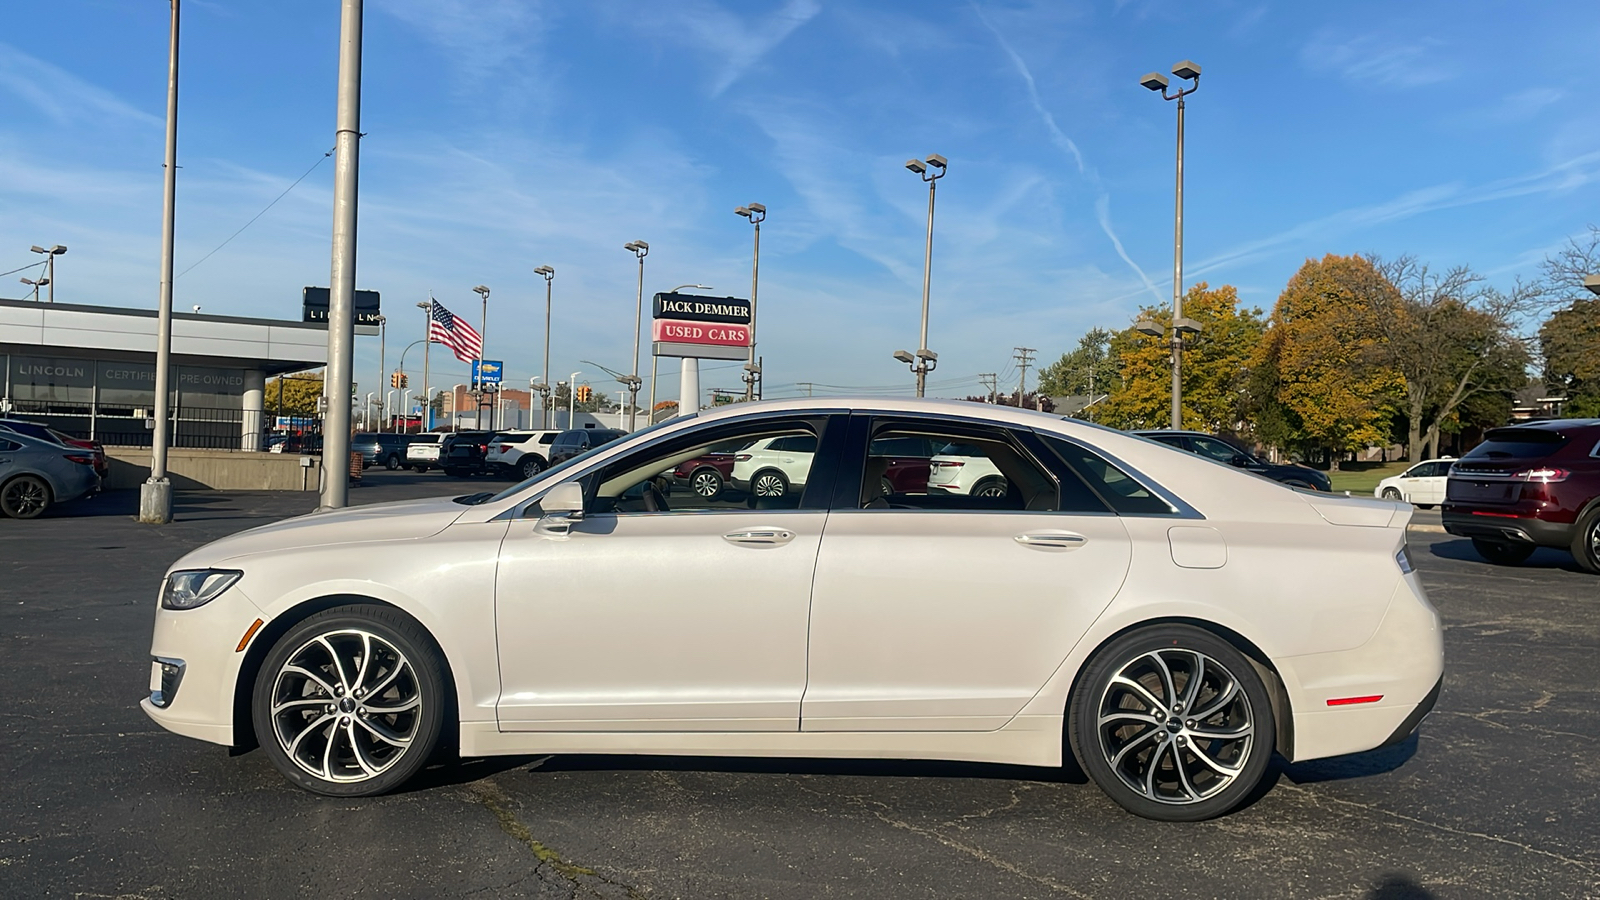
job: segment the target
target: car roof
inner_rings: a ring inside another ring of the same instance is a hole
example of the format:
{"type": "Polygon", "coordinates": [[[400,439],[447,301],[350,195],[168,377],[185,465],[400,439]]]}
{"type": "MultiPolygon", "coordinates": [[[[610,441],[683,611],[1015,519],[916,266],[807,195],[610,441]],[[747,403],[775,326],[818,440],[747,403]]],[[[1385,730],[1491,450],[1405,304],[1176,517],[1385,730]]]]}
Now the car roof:
{"type": "Polygon", "coordinates": [[[1575,418],[1571,419],[1561,419],[1539,420],[1513,424],[1492,430],[1501,431],[1509,429],[1549,431],[1561,432],[1600,426],[1600,418],[1590,418],[1582,419],[1575,418]]]}

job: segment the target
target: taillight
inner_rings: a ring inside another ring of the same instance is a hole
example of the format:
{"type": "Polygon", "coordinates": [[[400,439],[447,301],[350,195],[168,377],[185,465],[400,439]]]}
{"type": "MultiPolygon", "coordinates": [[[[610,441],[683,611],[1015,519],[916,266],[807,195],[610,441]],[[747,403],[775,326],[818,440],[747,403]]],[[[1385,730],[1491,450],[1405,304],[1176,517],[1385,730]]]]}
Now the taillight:
{"type": "Polygon", "coordinates": [[[742,462],[750,460],[753,456],[750,454],[739,454],[734,457],[735,461],[742,462]]]}
{"type": "Polygon", "coordinates": [[[931,465],[934,468],[957,468],[961,467],[965,464],[961,462],[945,461],[940,462],[932,462],[931,465]]]}
{"type": "Polygon", "coordinates": [[[63,454],[64,458],[72,462],[92,466],[95,458],[91,455],[87,456],[74,454],[63,454]]]}
{"type": "Polygon", "coordinates": [[[1515,479],[1531,482],[1549,483],[1564,481],[1569,477],[1570,471],[1556,467],[1541,467],[1514,473],[1511,477],[1515,479]]]}
{"type": "Polygon", "coordinates": [[[510,450],[510,445],[499,445],[499,452],[503,454],[510,450]]]}

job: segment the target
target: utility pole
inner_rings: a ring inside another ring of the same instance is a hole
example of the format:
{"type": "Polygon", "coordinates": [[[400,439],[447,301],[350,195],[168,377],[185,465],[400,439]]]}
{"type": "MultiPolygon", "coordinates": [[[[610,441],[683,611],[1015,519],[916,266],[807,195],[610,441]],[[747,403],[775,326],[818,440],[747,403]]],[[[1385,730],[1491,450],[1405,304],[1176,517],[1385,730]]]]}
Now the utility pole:
{"type": "Polygon", "coordinates": [[[170,0],[169,79],[167,102],[164,168],[164,190],[157,347],[154,392],[154,425],[150,476],[141,487],[139,522],[151,524],[166,524],[172,520],[171,484],[167,477],[169,400],[175,204],[180,0],[170,0]]]}
{"type": "Polygon", "coordinates": [[[1025,392],[1026,372],[1034,358],[1035,348],[1015,347],[1014,357],[1018,362],[1020,369],[1019,387],[1017,397],[1017,406],[1021,408],[1025,392]]]}
{"type": "Polygon", "coordinates": [[[760,399],[761,370],[756,355],[755,333],[757,309],[757,299],[759,280],[759,252],[761,224],[766,217],[767,209],[762,203],[752,203],[747,206],[737,207],[736,214],[749,220],[754,227],[754,236],[752,274],[750,338],[748,360],[744,368],[744,379],[746,383],[745,398],[746,402],[760,399]]]}
{"type": "Polygon", "coordinates": [[[639,355],[640,333],[642,325],[642,298],[644,274],[644,260],[649,251],[649,243],[640,240],[629,242],[623,246],[637,257],[638,265],[638,281],[635,326],[633,332],[633,364],[632,373],[625,379],[618,379],[629,388],[631,400],[628,429],[630,433],[636,429],[637,400],[642,381],[639,377],[639,355]]]}
{"type": "Polygon", "coordinates": [[[813,396],[813,391],[814,383],[810,382],[797,382],[797,386],[804,389],[808,397],[813,396]]]}
{"type": "Polygon", "coordinates": [[[328,360],[323,397],[325,405],[321,507],[328,510],[348,506],[348,464],[349,460],[356,255],[363,0],[342,0],[337,102],[333,232],[328,327],[328,360]]]}
{"type": "Polygon", "coordinates": [[[977,376],[980,384],[988,388],[988,402],[992,405],[996,404],[997,400],[997,373],[981,373],[977,376]]]}

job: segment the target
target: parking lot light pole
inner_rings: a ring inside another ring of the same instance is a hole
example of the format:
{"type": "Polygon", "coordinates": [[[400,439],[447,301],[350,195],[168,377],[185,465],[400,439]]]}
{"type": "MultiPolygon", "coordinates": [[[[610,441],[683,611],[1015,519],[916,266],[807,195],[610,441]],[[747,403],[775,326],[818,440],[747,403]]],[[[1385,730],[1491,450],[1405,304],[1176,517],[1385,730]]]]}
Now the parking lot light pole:
{"type": "Polygon", "coordinates": [[[1186,335],[1201,331],[1198,323],[1182,317],[1183,209],[1185,97],[1197,90],[1202,69],[1191,61],[1186,60],[1172,66],[1172,74],[1181,80],[1192,82],[1186,87],[1180,85],[1175,93],[1169,91],[1169,78],[1153,71],[1140,79],[1141,85],[1162,95],[1163,100],[1177,100],[1177,126],[1173,296],[1173,318],[1171,328],[1171,428],[1182,428],[1182,399],[1181,364],[1186,335]]]}
{"type": "Polygon", "coordinates": [[[567,427],[569,430],[575,428],[575,411],[577,379],[582,371],[576,371],[570,374],[568,383],[569,395],[569,417],[567,427]]]}
{"type": "Polygon", "coordinates": [[[45,280],[38,283],[49,285],[48,302],[53,304],[55,282],[54,267],[55,257],[67,253],[67,246],[57,244],[47,249],[37,245],[30,246],[31,251],[37,253],[46,255],[46,270],[45,280]]]}
{"type": "Polygon", "coordinates": [[[175,204],[180,0],[170,0],[169,77],[167,98],[162,231],[156,360],[153,385],[155,425],[152,435],[152,459],[149,478],[140,486],[139,522],[150,524],[167,524],[172,518],[171,483],[167,477],[169,400],[175,204]]]}
{"type": "Polygon", "coordinates": [[[421,431],[431,430],[431,391],[429,366],[430,360],[432,313],[432,303],[431,302],[419,302],[415,305],[424,311],[425,318],[423,343],[424,347],[424,371],[423,375],[424,391],[424,404],[422,418],[421,431]]]}
{"type": "Polygon", "coordinates": [[[644,241],[631,241],[623,247],[636,255],[638,262],[638,292],[636,310],[636,319],[633,337],[633,367],[631,375],[624,382],[630,391],[629,432],[636,430],[637,399],[642,382],[639,376],[639,354],[640,334],[642,326],[642,299],[644,275],[644,259],[649,253],[649,244],[644,241]]]}
{"type": "Polygon", "coordinates": [[[552,284],[555,271],[552,266],[542,265],[533,270],[535,274],[543,276],[546,281],[547,288],[543,364],[542,376],[536,389],[541,392],[541,429],[550,429],[549,390],[549,371],[550,357],[552,284]]]}
{"type": "MultiPolygon", "coordinates": [[[[380,313],[377,318],[380,330],[380,357],[379,376],[377,385],[383,391],[382,384],[387,373],[386,364],[386,317],[380,313]]],[[[382,422],[377,430],[382,431],[382,422]]]]}
{"type": "Polygon", "coordinates": [[[759,279],[759,256],[761,224],[766,218],[767,208],[761,203],[751,203],[735,210],[736,214],[747,219],[754,227],[751,303],[750,337],[748,361],[744,367],[745,373],[743,377],[746,384],[746,401],[759,399],[760,370],[756,363],[756,345],[755,336],[759,279]]]}
{"type": "Polygon", "coordinates": [[[893,354],[896,359],[906,363],[916,375],[916,397],[925,397],[926,377],[937,365],[937,354],[927,349],[931,271],[931,260],[936,189],[936,181],[947,174],[948,159],[936,154],[930,154],[926,160],[912,159],[905,164],[906,168],[919,176],[929,187],[924,274],[922,294],[921,323],[918,349],[914,355],[902,350],[893,354]]]}
{"type": "MultiPolygon", "coordinates": [[[[475,424],[477,430],[482,430],[483,395],[482,368],[486,353],[487,335],[487,301],[491,291],[487,286],[481,284],[471,289],[480,295],[482,302],[480,340],[478,359],[478,368],[473,386],[473,392],[475,403],[475,424]]],[[[493,411],[491,407],[491,426],[492,428],[493,411]]]]}

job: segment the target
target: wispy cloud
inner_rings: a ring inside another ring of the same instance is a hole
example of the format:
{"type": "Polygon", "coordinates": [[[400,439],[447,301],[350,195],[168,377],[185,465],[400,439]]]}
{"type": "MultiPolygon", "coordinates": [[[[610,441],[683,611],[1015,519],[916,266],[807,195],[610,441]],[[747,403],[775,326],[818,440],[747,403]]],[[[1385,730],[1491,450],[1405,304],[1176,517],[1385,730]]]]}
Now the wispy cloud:
{"type": "Polygon", "coordinates": [[[1127,254],[1111,223],[1110,212],[1110,198],[1097,172],[1087,165],[1079,147],[1058,125],[1053,114],[1042,104],[1033,75],[1025,61],[977,5],[972,3],[972,9],[982,23],[994,36],[1001,49],[1006,53],[1024,84],[1031,104],[1055,146],[1074,161],[1079,174],[1089,180],[1098,194],[1095,205],[1097,223],[1110,241],[1119,257],[1134,271],[1158,302],[1162,299],[1153,282],[1137,263],[1127,254]]]}
{"type": "Polygon", "coordinates": [[[150,126],[161,126],[164,119],[136,107],[108,91],[5,43],[0,43],[0,89],[8,91],[34,107],[56,123],[86,122],[101,124],[110,119],[150,126]]]}
{"type": "Polygon", "coordinates": [[[481,81],[512,62],[529,54],[537,43],[538,29],[547,19],[542,4],[531,0],[387,0],[374,6],[404,22],[441,49],[468,81],[481,81]]]}
{"type": "Polygon", "coordinates": [[[715,72],[710,88],[711,97],[719,96],[742,78],[770,52],[821,11],[820,0],[786,0],[782,8],[766,16],[750,21],[708,0],[657,5],[649,14],[630,13],[629,20],[650,31],[668,34],[685,42],[714,62],[715,72]]]}
{"type": "Polygon", "coordinates": [[[1334,73],[1352,82],[1382,88],[1415,88],[1450,80],[1457,73],[1440,58],[1438,50],[1443,44],[1436,39],[1426,38],[1408,42],[1394,41],[1378,35],[1343,37],[1326,30],[1317,34],[1302,48],[1301,62],[1313,71],[1334,73]]]}

